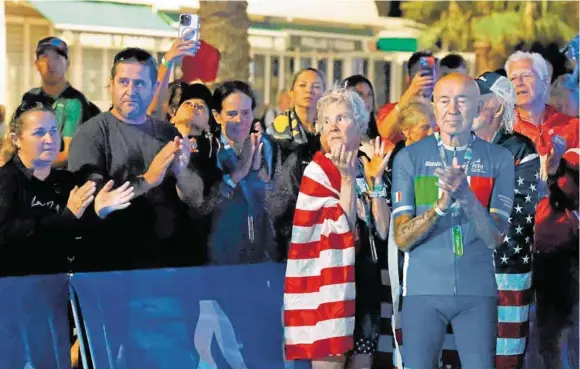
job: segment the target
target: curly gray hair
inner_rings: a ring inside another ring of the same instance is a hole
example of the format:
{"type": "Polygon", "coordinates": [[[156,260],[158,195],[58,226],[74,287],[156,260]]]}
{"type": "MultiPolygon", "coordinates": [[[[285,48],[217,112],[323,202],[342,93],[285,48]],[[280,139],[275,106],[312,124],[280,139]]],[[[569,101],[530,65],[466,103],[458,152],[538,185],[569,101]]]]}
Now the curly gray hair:
{"type": "Polygon", "coordinates": [[[370,117],[368,112],[362,99],[355,91],[343,88],[333,88],[325,93],[318,101],[317,106],[316,133],[320,133],[322,130],[323,118],[325,109],[331,105],[340,104],[346,105],[347,109],[352,113],[354,122],[358,129],[359,135],[362,136],[366,134],[370,117]]]}

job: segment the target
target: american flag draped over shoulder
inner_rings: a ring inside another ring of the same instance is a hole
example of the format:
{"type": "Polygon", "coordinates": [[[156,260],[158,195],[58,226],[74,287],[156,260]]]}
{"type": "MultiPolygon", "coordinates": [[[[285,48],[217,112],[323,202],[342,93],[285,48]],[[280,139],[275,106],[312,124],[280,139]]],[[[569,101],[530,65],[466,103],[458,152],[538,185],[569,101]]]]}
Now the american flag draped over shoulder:
{"type": "Polygon", "coordinates": [[[501,245],[495,250],[496,279],[498,287],[498,335],[496,353],[496,369],[517,369],[522,368],[523,364],[529,327],[529,305],[532,297],[531,282],[531,248],[533,240],[533,230],[536,206],[538,201],[538,189],[540,174],[540,160],[531,140],[517,133],[512,135],[504,134],[497,137],[494,143],[508,149],[514,157],[515,164],[514,205],[510,219],[510,228],[501,245]]]}
{"type": "Polygon", "coordinates": [[[341,176],[338,170],[325,155],[318,151],[306,169],[303,176],[297,201],[286,271],[284,299],[284,317],[285,351],[286,359],[290,360],[323,358],[330,356],[342,355],[353,348],[353,341],[355,306],[355,257],[354,238],[349,226],[345,213],[339,203],[341,176]]]}

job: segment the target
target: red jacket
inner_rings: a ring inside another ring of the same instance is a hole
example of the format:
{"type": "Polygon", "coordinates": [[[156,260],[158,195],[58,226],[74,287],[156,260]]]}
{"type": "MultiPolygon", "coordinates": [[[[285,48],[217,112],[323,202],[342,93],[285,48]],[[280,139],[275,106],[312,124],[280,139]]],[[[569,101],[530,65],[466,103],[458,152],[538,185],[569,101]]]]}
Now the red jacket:
{"type": "Polygon", "coordinates": [[[565,150],[573,148],[579,147],[579,119],[557,112],[551,105],[546,105],[545,113],[543,122],[538,126],[531,123],[520,118],[518,113],[514,127],[515,131],[531,139],[534,143],[539,154],[542,155],[547,155],[552,148],[552,136],[558,135],[564,139],[566,146],[565,150]]]}

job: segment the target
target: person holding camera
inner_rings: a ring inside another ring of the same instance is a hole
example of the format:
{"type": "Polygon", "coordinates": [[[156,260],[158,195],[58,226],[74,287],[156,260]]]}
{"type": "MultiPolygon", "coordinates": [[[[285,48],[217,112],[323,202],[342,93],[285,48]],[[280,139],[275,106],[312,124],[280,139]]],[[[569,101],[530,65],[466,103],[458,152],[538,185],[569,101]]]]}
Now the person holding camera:
{"type": "Polygon", "coordinates": [[[409,59],[407,65],[408,74],[407,79],[410,85],[397,103],[387,103],[379,110],[377,115],[378,129],[380,136],[387,141],[386,149],[391,150],[397,142],[405,140],[401,133],[400,128],[397,123],[399,119],[399,112],[412,101],[418,99],[430,100],[434,86],[437,81],[437,61],[429,51],[419,51],[414,53],[409,59]]]}

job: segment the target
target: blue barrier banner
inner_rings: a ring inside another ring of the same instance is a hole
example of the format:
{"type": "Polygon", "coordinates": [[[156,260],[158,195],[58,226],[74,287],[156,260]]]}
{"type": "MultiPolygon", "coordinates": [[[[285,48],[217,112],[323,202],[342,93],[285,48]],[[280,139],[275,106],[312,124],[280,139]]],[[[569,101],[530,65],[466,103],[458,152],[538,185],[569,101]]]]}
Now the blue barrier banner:
{"type": "Polygon", "coordinates": [[[57,275],[16,277],[6,277],[0,278],[0,369],[66,369],[71,367],[69,330],[67,308],[69,298],[68,275],[57,275]]]}
{"type": "Polygon", "coordinates": [[[283,359],[282,302],[285,264],[264,263],[251,265],[148,270],[99,273],[75,274],[70,281],[77,296],[87,334],[86,344],[95,368],[124,369],[218,369],[274,369],[307,368],[306,363],[285,363],[283,359]]]}

